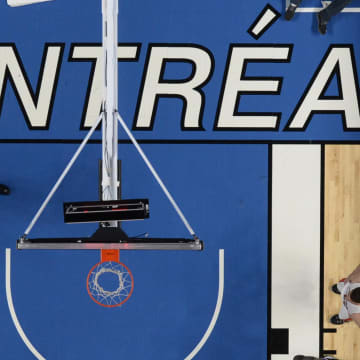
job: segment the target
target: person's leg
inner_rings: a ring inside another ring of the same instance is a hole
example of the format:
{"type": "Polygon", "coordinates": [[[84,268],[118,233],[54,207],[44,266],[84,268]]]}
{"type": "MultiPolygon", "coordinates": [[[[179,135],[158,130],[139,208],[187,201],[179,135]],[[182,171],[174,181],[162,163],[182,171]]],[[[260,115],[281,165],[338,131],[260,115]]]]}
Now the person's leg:
{"type": "Polygon", "coordinates": [[[336,314],[331,317],[330,322],[335,325],[339,325],[343,324],[352,320],[346,308],[343,304],[340,310],[339,314],[336,314]]]}
{"type": "Polygon", "coordinates": [[[334,0],[331,4],[324,9],[317,13],[318,25],[319,32],[324,35],[327,31],[327,25],[331,18],[333,16],[337,14],[353,0],[334,0]]]}
{"type": "Polygon", "coordinates": [[[319,14],[324,22],[329,22],[332,16],[334,16],[343,10],[352,0],[335,0],[331,2],[329,6],[328,6],[323,10],[321,10],[319,14]]]}
{"type": "MultiPolygon", "coordinates": [[[[340,311],[339,314],[333,315],[330,320],[331,323],[338,325],[342,324],[345,322],[351,321],[351,317],[343,303],[340,311]]],[[[347,279],[341,279],[338,283],[333,285],[332,287],[332,291],[337,294],[341,294],[345,286],[345,280],[347,279]]]]}
{"type": "Polygon", "coordinates": [[[339,281],[336,285],[336,289],[338,290],[339,294],[340,294],[343,289],[345,285],[345,279],[343,279],[339,281]]]}
{"type": "Polygon", "coordinates": [[[343,304],[342,306],[338,315],[339,315],[339,319],[344,320],[349,320],[351,319],[349,314],[345,306],[343,304]]]}
{"type": "Polygon", "coordinates": [[[290,3],[285,13],[285,19],[287,20],[291,20],[293,17],[295,13],[297,7],[301,4],[302,0],[290,0],[290,3]]]}

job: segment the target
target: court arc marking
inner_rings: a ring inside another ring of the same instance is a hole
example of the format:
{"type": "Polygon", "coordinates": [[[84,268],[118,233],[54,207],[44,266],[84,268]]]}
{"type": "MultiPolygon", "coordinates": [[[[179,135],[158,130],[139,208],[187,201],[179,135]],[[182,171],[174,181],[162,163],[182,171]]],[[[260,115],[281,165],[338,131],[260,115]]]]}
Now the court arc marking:
{"type": "MultiPolygon", "coordinates": [[[[199,352],[205,344],[209,338],[215,326],[219,316],[222,305],[224,289],[224,249],[219,249],[219,282],[217,302],[215,308],[213,316],[207,329],[203,336],[199,342],[188,356],[183,360],[192,360],[199,352]]],[[[6,283],[6,295],[10,314],[16,329],[19,335],[27,347],[34,356],[39,360],[46,360],[35,348],[27,337],[21,326],[16,314],[14,307],[13,302],[11,291],[11,249],[7,248],[6,251],[6,269],[5,273],[6,283]]]]}
{"type": "Polygon", "coordinates": [[[24,332],[18,319],[14,308],[12,296],[11,291],[11,249],[7,248],[6,251],[6,269],[5,273],[6,283],[6,296],[9,309],[13,322],[18,333],[25,344],[32,354],[39,360],[46,360],[36,349],[29,340],[24,332]]]}
{"type": "Polygon", "coordinates": [[[190,360],[194,358],[198,353],[207,341],[211,334],[214,328],[219,316],[222,304],[223,299],[224,287],[224,249],[219,249],[219,281],[218,296],[216,305],[214,313],[208,328],[202,338],[196,346],[188,356],[183,360],[190,360]]]}

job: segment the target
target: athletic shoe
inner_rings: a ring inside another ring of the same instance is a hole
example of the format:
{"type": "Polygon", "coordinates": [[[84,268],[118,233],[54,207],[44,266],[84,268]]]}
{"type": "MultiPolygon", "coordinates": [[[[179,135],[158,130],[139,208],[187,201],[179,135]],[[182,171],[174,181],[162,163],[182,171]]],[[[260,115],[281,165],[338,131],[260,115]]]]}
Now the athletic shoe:
{"type": "Polygon", "coordinates": [[[295,13],[297,6],[294,4],[290,3],[290,4],[285,13],[285,16],[284,16],[286,20],[290,21],[293,17],[295,13]]]}
{"type": "Polygon", "coordinates": [[[338,314],[331,316],[330,322],[335,325],[340,325],[345,323],[351,321],[351,319],[344,319],[346,320],[340,319],[338,314]]]}
{"type": "Polygon", "coordinates": [[[334,286],[333,284],[331,288],[332,290],[335,294],[339,294],[340,296],[341,293],[338,289],[337,284],[334,284],[334,286]]]}
{"type": "Polygon", "coordinates": [[[318,14],[317,12],[318,25],[318,29],[319,31],[322,35],[326,34],[327,30],[327,24],[329,23],[323,20],[321,14],[321,10],[318,14]]]}

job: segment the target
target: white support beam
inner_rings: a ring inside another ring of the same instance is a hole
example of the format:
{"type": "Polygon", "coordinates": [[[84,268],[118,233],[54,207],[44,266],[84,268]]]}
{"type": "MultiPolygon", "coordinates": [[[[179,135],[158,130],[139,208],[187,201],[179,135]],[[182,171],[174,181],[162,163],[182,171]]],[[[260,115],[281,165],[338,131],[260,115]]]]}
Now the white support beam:
{"type": "MultiPolygon", "coordinates": [[[[117,200],[118,188],[118,122],[117,118],[118,102],[118,60],[117,56],[118,34],[118,0],[102,0],[103,30],[104,81],[103,85],[104,110],[104,120],[102,123],[103,148],[102,189],[102,200],[117,200]]],[[[117,222],[111,222],[111,226],[117,226],[117,222]]]]}

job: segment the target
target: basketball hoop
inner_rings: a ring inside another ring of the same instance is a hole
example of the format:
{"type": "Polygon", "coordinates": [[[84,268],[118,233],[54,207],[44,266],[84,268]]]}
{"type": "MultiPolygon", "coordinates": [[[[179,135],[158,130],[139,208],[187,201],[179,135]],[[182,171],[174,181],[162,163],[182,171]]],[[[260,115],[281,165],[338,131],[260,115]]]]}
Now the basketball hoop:
{"type": "Polygon", "coordinates": [[[90,271],[87,278],[87,291],[92,300],[99,305],[110,308],[123,305],[131,296],[133,291],[134,285],[133,275],[127,266],[119,261],[119,250],[101,250],[101,261],[93,266],[90,271]]]}

